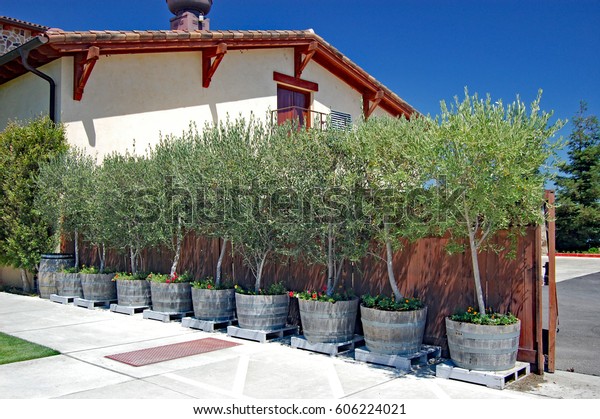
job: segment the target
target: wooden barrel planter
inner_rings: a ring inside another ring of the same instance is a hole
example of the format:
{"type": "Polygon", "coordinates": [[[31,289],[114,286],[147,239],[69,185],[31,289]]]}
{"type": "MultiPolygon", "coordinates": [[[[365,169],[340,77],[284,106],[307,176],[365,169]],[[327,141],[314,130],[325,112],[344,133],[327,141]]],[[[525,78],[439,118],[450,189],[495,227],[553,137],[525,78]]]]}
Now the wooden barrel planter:
{"type": "Polygon", "coordinates": [[[451,358],[454,364],[462,368],[473,370],[498,371],[511,369],[515,366],[519,344],[520,328],[520,321],[510,325],[481,325],[456,321],[446,318],[446,331],[451,358]]]}
{"type": "Polygon", "coordinates": [[[180,313],[191,312],[193,308],[191,293],[191,283],[163,283],[151,281],[150,282],[152,305],[152,310],[154,311],[166,313],[180,313]]]}
{"type": "Polygon", "coordinates": [[[191,288],[192,300],[195,319],[218,322],[231,320],[235,318],[235,289],[226,289],[222,290],[191,288]]]}
{"type": "Polygon", "coordinates": [[[109,301],[117,299],[117,293],[116,284],[113,280],[115,274],[80,274],[82,288],[84,299],[95,301],[109,301]]]}
{"type": "Polygon", "coordinates": [[[55,274],[56,282],[57,294],[60,296],[68,296],[72,297],[83,298],[83,292],[81,284],[80,274],[76,273],[68,273],[58,272],[55,274]]]}
{"type": "Polygon", "coordinates": [[[418,310],[404,311],[385,311],[361,306],[361,318],[366,347],[372,352],[389,355],[407,355],[412,354],[421,350],[427,315],[427,307],[418,310]]]}
{"type": "Polygon", "coordinates": [[[72,267],[74,264],[74,258],[72,254],[53,253],[51,254],[43,254],[42,253],[38,270],[38,287],[40,298],[50,299],[50,295],[58,293],[56,286],[56,273],[67,267],[72,267]]]}
{"type": "Polygon", "coordinates": [[[356,298],[348,301],[338,301],[334,303],[312,300],[298,299],[300,316],[304,337],[311,343],[339,343],[352,341],[354,336],[359,300],[360,299],[356,298]]]}
{"type": "Polygon", "coordinates": [[[285,294],[279,295],[246,295],[237,293],[235,294],[238,323],[240,328],[265,331],[278,330],[286,326],[289,307],[289,295],[285,294]]]}
{"type": "Polygon", "coordinates": [[[136,307],[147,307],[151,306],[151,290],[149,281],[145,280],[137,280],[117,279],[116,282],[118,304],[123,306],[136,307]]]}

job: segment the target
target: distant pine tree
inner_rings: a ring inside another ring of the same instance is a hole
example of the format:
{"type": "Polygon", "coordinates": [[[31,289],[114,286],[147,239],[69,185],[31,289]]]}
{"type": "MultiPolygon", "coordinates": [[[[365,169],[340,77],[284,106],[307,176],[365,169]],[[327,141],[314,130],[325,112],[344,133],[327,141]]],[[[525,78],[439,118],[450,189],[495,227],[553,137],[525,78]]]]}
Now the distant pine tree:
{"type": "Polygon", "coordinates": [[[569,161],[558,165],[564,175],[559,176],[557,180],[556,239],[557,249],[565,251],[584,250],[600,246],[600,127],[598,119],[594,114],[586,116],[587,104],[582,100],[578,114],[573,118],[574,129],[569,137],[568,151],[569,161]]]}

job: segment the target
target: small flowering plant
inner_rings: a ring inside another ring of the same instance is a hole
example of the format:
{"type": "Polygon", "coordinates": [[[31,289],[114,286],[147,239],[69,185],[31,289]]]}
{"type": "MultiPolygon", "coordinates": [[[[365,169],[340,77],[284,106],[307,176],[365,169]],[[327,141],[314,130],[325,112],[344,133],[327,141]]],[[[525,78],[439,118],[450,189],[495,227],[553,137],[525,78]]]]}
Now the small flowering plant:
{"type": "Polygon", "coordinates": [[[192,282],[191,284],[193,288],[200,289],[219,290],[232,289],[234,285],[227,281],[218,285],[217,285],[212,277],[207,277],[199,281],[192,282]]]}
{"type": "Polygon", "coordinates": [[[272,284],[266,288],[259,288],[258,293],[253,290],[248,290],[244,288],[239,285],[234,286],[236,293],[248,295],[278,295],[289,294],[286,288],[282,282],[277,282],[272,284]]]}
{"type": "Polygon", "coordinates": [[[113,277],[113,281],[120,280],[146,280],[149,274],[145,273],[135,273],[119,272],[113,277]]]}
{"type": "Polygon", "coordinates": [[[379,295],[373,296],[367,294],[361,297],[363,306],[379,310],[388,311],[410,311],[422,309],[424,306],[423,302],[417,298],[403,298],[397,301],[393,294],[391,297],[379,295]]]}
{"type": "Polygon", "coordinates": [[[192,276],[186,272],[180,275],[176,273],[172,275],[166,274],[156,274],[152,273],[148,275],[147,279],[154,282],[171,284],[172,283],[186,283],[191,282],[192,276]]]}
{"type": "Polygon", "coordinates": [[[510,313],[506,314],[496,313],[491,308],[487,309],[485,313],[478,312],[474,307],[468,307],[466,311],[455,314],[449,317],[451,320],[460,322],[484,325],[510,325],[518,322],[518,318],[510,313]]]}
{"type": "Polygon", "coordinates": [[[326,285],[320,291],[312,290],[307,290],[296,292],[289,292],[290,297],[295,297],[299,299],[306,300],[326,302],[334,303],[338,301],[347,301],[351,300],[355,298],[355,294],[352,290],[340,292],[335,292],[330,295],[326,294],[326,285]]]}

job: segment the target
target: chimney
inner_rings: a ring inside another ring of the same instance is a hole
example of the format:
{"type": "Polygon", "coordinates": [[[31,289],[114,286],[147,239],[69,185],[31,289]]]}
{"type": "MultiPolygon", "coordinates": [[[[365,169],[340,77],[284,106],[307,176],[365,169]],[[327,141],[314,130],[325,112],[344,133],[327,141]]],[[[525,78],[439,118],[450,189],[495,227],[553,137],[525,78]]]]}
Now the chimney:
{"type": "Polygon", "coordinates": [[[176,16],[170,20],[171,24],[171,30],[191,31],[202,30],[209,30],[209,20],[205,17],[209,12],[212,6],[213,0],[166,0],[169,10],[176,16]]]}

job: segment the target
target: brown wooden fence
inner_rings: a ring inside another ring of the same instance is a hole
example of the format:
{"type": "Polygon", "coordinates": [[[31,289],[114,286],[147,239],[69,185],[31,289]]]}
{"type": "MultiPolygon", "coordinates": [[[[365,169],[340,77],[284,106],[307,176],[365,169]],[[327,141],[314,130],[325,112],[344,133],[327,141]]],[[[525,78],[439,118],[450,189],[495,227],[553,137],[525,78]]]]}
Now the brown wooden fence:
{"type": "MultiPolygon", "coordinates": [[[[424,340],[426,344],[441,345],[447,355],[444,318],[457,310],[464,309],[476,303],[470,256],[469,252],[450,255],[446,252],[447,238],[426,238],[407,245],[394,255],[394,266],[401,291],[408,296],[419,296],[428,305],[428,317],[424,340]]],[[[480,254],[480,266],[487,305],[501,312],[510,311],[521,319],[522,323],[518,360],[532,363],[534,368],[543,366],[541,318],[541,288],[543,279],[541,272],[541,229],[532,227],[519,239],[514,260],[507,258],[507,251],[496,254],[492,252],[480,254]]],[[[265,284],[283,280],[289,290],[320,289],[325,282],[325,267],[287,260],[266,266],[265,284]]],[[[347,265],[343,273],[343,286],[353,289],[359,295],[366,293],[391,293],[385,263],[375,257],[367,257],[360,263],[347,265]]],[[[189,271],[197,278],[214,274],[221,244],[219,240],[210,240],[189,234],[185,239],[180,262],[179,272],[189,271]]],[[[142,254],[142,267],[143,271],[166,272],[170,270],[171,253],[164,250],[152,250],[142,254]]],[[[251,276],[239,257],[232,257],[229,251],[223,267],[224,274],[247,286],[253,283],[251,276]]],[[[120,270],[127,270],[127,257],[112,253],[106,264],[120,270]]],[[[89,249],[82,252],[81,263],[90,265],[97,263],[95,253],[89,249]]],[[[300,324],[296,305],[292,304],[289,320],[294,324],[300,324]]],[[[509,242],[505,233],[495,237],[496,244],[504,246],[509,242]]],[[[360,333],[360,320],[356,325],[360,333]]]]}

